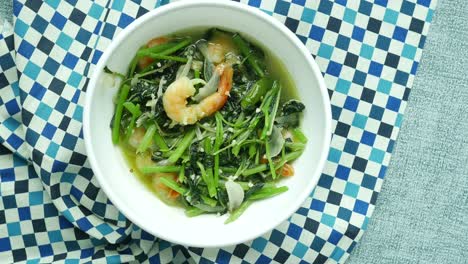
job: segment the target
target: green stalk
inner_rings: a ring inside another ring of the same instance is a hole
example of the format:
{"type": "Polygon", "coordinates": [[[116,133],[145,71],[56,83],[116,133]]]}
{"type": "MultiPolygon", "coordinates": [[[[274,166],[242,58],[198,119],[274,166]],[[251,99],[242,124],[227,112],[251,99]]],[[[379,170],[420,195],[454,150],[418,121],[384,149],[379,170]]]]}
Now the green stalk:
{"type": "Polygon", "coordinates": [[[283,187],[274,187],[264,188],[256,192],[249,197],[249,200],[258,200],[272,197],[287,191],[289,187],[285,186],[281,186],[283,187]]]}
{"type": "Polygon", "coordinates": [[[213,181],[215,186],[217,186],[219,181],[219,170],[220,172],[219,163],[219,155],[217,155],[219,154],[215,155],[214,160],[214,170],[213,168],[214,172],[213,181]]]}
{"type": "MultiPolygon", "coordinates": [[[[235,182],[239,184],[245,192],[246,191],[248,190],[252,187],[249,187],[249,182],[245,182],[239,181],[236,180],[235,182]]],[[[220,180],[218,186],[219,187],[225,188],[225,186],[226,180],[220,180]]]]}
{"type": "Polygon", "coordinates": [[[204,195],[201,195],[201,199],[202,197],[203,202],[212,207],[215,207],[217,203],[217,200],[211,198],[204,195]]]}
{"type": "Polygon", "coordinates": [[[168,146],[161,135],[159,133],[157,129],[154,134],[154,141],[155,143],[159,148],[162,152],[166,152],[169,151],[169,147],[168,146]]]}
{"type": "Polygon", "coordinates": [[[198,122],[197,121],[196,125],[201,128],[202,128],[207,131],[212,133],[216,133],[216,130],[210,127],[204,125],[198,122]]]}
{"type": "Polygon", "coordinates": [[[273,179],[276,179],[276,174],[275,167],[270,154],[270,147],[266,138],[265,147],[266,155],[269,165],[271,174],[273,179]]]}
{"type": "Polygon", "coordinates": [[[165,173],[180,172],[181,168],[181,166],[167,165],[169,166],[149,166],[143,167],[141,168],[141,172],[145,174],[158,173],[165,173]]]}
{"type": "Polygon", "coordinates": [[[267,164],[262,164],[255,167],[244,170],[242,174],[244,176],[248,176],[262,172],[268,169],[268,168],[267,164]]]}
{"type": "Polygon", "coordinates": [[[123,105],[131,114],[136,116],[140,116],[142,112],[141,111],[138,104],[136,105],[135,105],[131,102],[125,102],[123,105]]]}
{"type": "MultiPolygon", "coordinates": [[[[240,147],[244,145],[244,143],[253,131],[254,129],[254,127],[250,127],[247,129],[239,135],[236,139],[236,143],[232,143],[229,145],[218,151],[219,152],[223,151],[229,148],[233,147],[232,153],[233,153],[236,157],[240,150],[240,147]]],[[[257,121],[253,121],[255,125],[256,124],[257,124],[259,119],[257,121]]],[[[234,137],[235,136],[231,137],[234,138],[234,137]]]]}
{"type": "Polygon", "coordinates": [[[119,98],[115,112],[113,123],[112,132],[112,140],[115,145],[119,142],[120,126],[124,104],[128,96],[130,90],[130,86],[128,85],[123,85],[120,92],[119,98]]]}
{"type": "Polygon", "coordinates": [[[157,125],[153,124],[146,130],[146,132],[142,140],[137,149],[137,153],[141,153],[146,151],[150,146],[152,142],[153,137],[156,131],[156,126],[157,125]]]}
{"type": "Polygon", "coordinates": [[[291,132],[293,136],[294,140],[304,144],[306,144],[308,140],[307,138],[299,128],[294,128],[291,132]]]}
{"type": "Polygon", "coordinates": [[[125,134],[125,136],[124,141],[128,141],[128,140],[130,137],[133,131],[135,125],[136,119],[136,118],[133,114],[132,117],[130,121],[130,123],[127,128],[125,134]]]}
{"type": "Polygon", "coordinates": [[[234,128],[238,128],[243,126],[250,120],[245,120],[245,116],[244,112],[241,112],[239,115],[238,119],[234,123],[227,121],[221,114],[220,116],[221,120],[226,124],[234,128]]]}
{"type": "Polygon", "coordinates": [[[267,77],[263,78],[262,78],[255,82],[245,95],[241,101],[241,106],[243,109],[247,109],[255,107],[264,97],[265,99],[268,92],[269,91],[270,91],[273,86],[273,80],[267,77]]]}
{"type": "Polygon", "coordinates": [[[187,38],[183,40],[176,45],[159,53],[159,54],[164,55],[168,55],[172,54],[177,51],[187,46],[192,43],[192,39],[191,38],[187,38]]]}
{"type": "Polygon", "coordinates": [[[185,179],[185,165],[182,165],[181,169],[180,169],[178,178],[178,182],[183,183],[185,179]]]}
{"type": "MultiPolygon", "coordinates": [[[[192,42],[191,38],[188,38],[180,42],[176,45],[159,53],[161,55],[170,55],[179,50],[187,46],[192,42]]],[[[143,69],[142,72],[144,73],[152,69],[158,62],[157,60],[155,61],[143,69]]]]}
{"type": "Polygon", "coordinates": [[[235,178],[239,177],[246,168],[248,166],[246,165],[247,161],[246,159],[242,159],[241,163],[240,163],[239,167],[234,175],[235,178]]]}
{"type": "Polygon", "coordinates": [[[197,164],[200,170],[202,178],[205,182],[208,187],[209,183],[206,180],[206,171],[203,164],[202,163],[197,161],[197,164]]]}
{"type": "Polygon", "coordinates": [[[264,122],[265,123],[260,137],[262,140],[271,134],[272,128],[273,130],[274,121],[279,104],[280,94],[280,89],[278,81],[274,81],[271,90],[268,91],[260,107],[262,112],[263,112],[265,117],[264,122]],[[271,113],[270,111],[271,108],[271,113]]]}
{"type": "Polygon", "coordinates": [[[158,53],[163,52],[163,51],[173,47],[179,43],[174,42],[170,42],[168,43],[164,43],[148,48],[144,48],[137,51],[137,56],[142,57],[147,55],[145,54],[154,53],[158,53]]]}
{"type": "Polygon", "coordinates": [[[182,195],[183,195],[189,191],[187,189],[180,186],[173,180],[165,177],[160,177],[160,179],[161,183],[162,183],[171,189],[177,192],[182,195]]]}
{"type": "Polygon", "coordinates": [[[138,60],[139,59],[135,56],[132,60],[130,65],[129,70],[127,74],[127,79],[131,79],[133,76],[135,72],[137,66],[138,60]]]}
{"type": "Polygon", "coordinates": [[[216,136],[215,140],[214,149],[213,151],[216,153],[214,159],[214,186],[217,186],[219,181],[219,153],[217,153],[223,141],[223,128],[221,116],[222,115],[217,112],[215,116],[216,122],[216,136]]]}
{"type": "Polygon", "coordinates": [[[234,125],[237,127],[238,126],[242,125],[244,120],[245,116],[244,112],[241,112],[239,116],[234,125]]]}
{"type": "Polygon", "coordinates": [[[212,168],[208,168],[206,169],[207,175],[207,179],[209,180],[210,184],[208,189],[210,197],[215,197],[217,193],[217,192],[216,188],[217,184],[215,185],[213,173],[213,169],[212,168]]]}
{"type": "Polygon", "coordinates": [[[224,172],[230,173],[234,173],[238,170],[236,168],[226,167],[220,167],[220,169],[224,172]]]}
{"type": "MultiPolygon", "coordinates": [[[[215,188],[215,186],[213,186],[212,179],[205,168],[202,163],[198,162],[197,163],[198,167],[199,167],[201,172],[201,176],[206,185],[210,196],[212,196],[213,188],[215,188]]],[[[216,188],[215,191],[216,193],[216,188]]],[[[210,168],[209,170],[211,170],[210,168]]],[[[211,173],[212,175],[212,172],[211,173]]]]}
{"type": "Polygon", "coordinates": [[[185,211],[186,216],[189,217],[193,217],[198,216],[205,213],[204,211],[198,208],[194,207],[191,207],[185,211]]]}
{"type": "MultiPolygon", "coordinates": [[[[172,65],[176,63],[173,61],[167,61],[169,62],[156,69],[150,70],[137,74],[137,77],[141,79],[143,77],[145,77],[149,75],[153,74],[157,72],[161,72],[165,69],[172,66],[172,65]]],[[[131,81],[131,79],[130,79],[127,81],[131,81]]]]}
{"type": "Polygon", "coordinates": [[[248,151],[249,157],[250,158],[254,157],[254,155],[255,155],[257,151],[256,146],[256,144],[250,144],[249,147],[248,151]]]}
{"type": "Polygon", "coordinates": [[[226,150],[235,146],[236,144],[231,143],[230,145],[226,146],[221,149],[218,149],[220,150],[214,152],[213,155],[216,155],[226,150]]]}
{"type": "Polygon", "coordinates": [[[150,53],[145,55],[146,56],[154,59],[167,60],[175,61],[185,63],[189,60],[186,58],[175,56],[164,55],[160,54],[150,53]]]}
{"type": "Polygon", "coordinates": [[[286,154],[279,162],[277,162],[275,169],[277,170],[281,168],[285,164],[290,161],[292,161],[298,158],[302,155],[302,151],[294,151],[296,152],[291,152],[286,154]]]}
{"type": "Polygon", "coordinates": [[[237,145],[233,147],[232,150],[232,154],[237,157],[239,154],[241,147],[241,145],[239,144],[235,144],[237,145]]]}
{"type": "Polygon", "coordinates": [[[298,158],[302,155],[302,151],[294,151],[296,152],[291,152],[286,154],[284,158],[284,161],[287,162],[294,160],[298,158]]]}
{"type": "Polygon", "coordinates": [[[252,203],[252,201],[248,200],[241,204],[239,208],[232,212],[228,218],[224,223],[227,224],[232,222],[239,218],[252,203]]]}
{"type": "MultiPolygon", "coordinates": [[[[296,152],[291,152],[286,154],[281,160],[276,162],[276,166],[274,166],[275,171],[276,170],[280,168],[286,163],[290,161],[294,160],[301,156],[302,152],[303,151],[294,151],[296,152]]],[[[256,174],[265,171],[269,169],[269,166],[266,164],[261,164],[254,167],[244,170],[242,173],[243,176],[248,176],[256,174]]]]}
{"type": "Polygon", "coordinates": [[[279,105],[281,94],[281,87],[278,81],[275,81],[272,89],[277,89],[276,94],[277,92],[272,111],[270,113],[269,119],[267,125],[266,129],[265,127],[262,133],[262,136],[269,136],[271,135],[274,124],[274,121],[276,117],[277,112],[279,105]]]}
{"type": "Polygon", "coordinates": [[[305,146],[305,144],[303,143],[287,142],[285,142],[284,147],[286,147],[292,150],[293,151],[300,151],[304,150],[305,146]]]}
{"type": "Polygon", "coordinates": [[[258,165],[260,161],[260,151],[257,150],[255,157],[255,164],[258,165]]]}
{"type": "Polygon", "coordinates": [[[211,154],[212,152],[212,146],[211,142],[210,137],[206,137],[204,140],[204,150],[207,154],[211,154]]]}
{"type": "Polygon", "coordinates": [[[254,70],[256,74],[260,77],[262,77],[265,75],[263,71],[258,64],[256,58],[250,49],[247,43],[239,34],[235,34],[232,38],[234,43],[238,47],[242,54],[246,57],[248,62],[254,70]]]}
{"type": "Polygon", "coordinates": [[[182,140],[174,151],[168,159],[169,162],[171,163],[175,163],[182,155],[189,146],[195,136],[195,131],[196,130],[192,129],[190,131],[185,134],[182,140]]]}
{"type": "Polygon", "coordinates": [[[127,128],[125,134],[125,140],[126,142],[132,133],[135,125],[136,120],[142,113],[140,109],[139,108],[139,104],[135,105],[131,102],[126,102],[122,105],[132,114],[132,117],[130,123],[127,128]]]}

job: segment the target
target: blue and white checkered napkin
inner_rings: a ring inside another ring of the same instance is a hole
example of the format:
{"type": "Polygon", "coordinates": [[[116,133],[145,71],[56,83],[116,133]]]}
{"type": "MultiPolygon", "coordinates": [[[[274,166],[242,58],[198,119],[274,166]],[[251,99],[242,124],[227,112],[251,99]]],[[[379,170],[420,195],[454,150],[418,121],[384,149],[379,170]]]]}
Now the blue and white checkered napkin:
{"type": "Polygon", "coordinates": [[[186,248],[155,238],[131,223],[113,206],[99,187],[87,161],[82,134],[82,116],[85,93],[90,74],[110,40],[136,18],[164,3],[148,0],[48,1],[14,1],[14,33],[2,28],[0,38],[0,143],[0,228],[0,262],[4,263],[29,259],[30,263],[60,261],[74,263],[98,260],[110,262],[199,262],[238,263],[242,259],[247,263],[267,263],[272,262],[307,263],[344,262],[366,229],[376,201],[399,129],[409,93],[422,51],[435,5],[432,0],[377,0],[373,2],[352,0],[301,0],[283,1],[255,0],[243,1],[268,13],[294,31],[314,56],[325,78],[332,104],[334,134],[327,163],[317,187],[294,215],[271,232],[248,243],[221,249],[186,248]]]}

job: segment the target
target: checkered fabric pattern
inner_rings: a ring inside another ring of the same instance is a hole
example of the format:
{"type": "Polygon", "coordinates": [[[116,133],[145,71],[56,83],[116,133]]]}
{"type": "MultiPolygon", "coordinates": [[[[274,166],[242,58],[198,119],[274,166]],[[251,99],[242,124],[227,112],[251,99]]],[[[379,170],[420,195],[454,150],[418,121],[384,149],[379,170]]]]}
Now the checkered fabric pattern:
{"type": "Polygon", "coordinates": [[[219,249],[185,248],[156,238],[129,222],[111,203],[100,189],[86,158],[81,125],[85,91],[90,74],[113,37],[138,17],[169,1],[132,0],[62,1],[14,0],[14,33],[5,26],[0,30],[0,208],[0,262],[5,263],[25,261],[33,263],[49,263],[55,261],[74,263],[94,261],[112,263],[131,262],[168,263],[198,262],[209,263],[329,263],[345,261],[366,229],[384,178],[419,61],[435,6],[435,0],[376,0],[372,2],[353,0],[318,1],[310,0],[245,0],[241,2],[261,9],[283,23],[296,34],[314,56],[324,76],[331,100],[334,132],[327,164],[315,190],[294,215],[266,235],[244,244],[219,249]]]}

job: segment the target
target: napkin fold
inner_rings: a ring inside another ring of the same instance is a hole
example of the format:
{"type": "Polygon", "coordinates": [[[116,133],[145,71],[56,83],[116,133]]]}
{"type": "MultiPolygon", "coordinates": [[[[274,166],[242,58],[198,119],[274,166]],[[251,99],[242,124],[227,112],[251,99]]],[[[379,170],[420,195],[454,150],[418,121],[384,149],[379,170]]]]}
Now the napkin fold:
{"type": "Polygon", "coordinates": [[[388,165],[433,13],[435,1],[425,0],[411,1],[329,1],[296,0],[288,1],[252,0],[243,2],[260,9],[282,22],[299,37],[314,56],[325,78],[332,104],[334,134],[327,163],[317,187],[301,207],[290,219],[263,236],[244,244],[218,249],[187,248],[158,239],[131,223],[112,204],[100,188],[87,161],[82,132],[82,114],[87,84],[97,62],[112,38],[139,16],[167,2],[114,0],[20,1],[14,0],[14,33],[4,25],[0,35],[0,141],[3,145],[0,149],[0,260],[7,262],[26,260],[45,262],[64,260],[68,262],[102,261],[111,262],[208,262],[225,263],[232,262],[263,263],[274,262],[309,263],[344,262],[366,229],[388,165]]]}

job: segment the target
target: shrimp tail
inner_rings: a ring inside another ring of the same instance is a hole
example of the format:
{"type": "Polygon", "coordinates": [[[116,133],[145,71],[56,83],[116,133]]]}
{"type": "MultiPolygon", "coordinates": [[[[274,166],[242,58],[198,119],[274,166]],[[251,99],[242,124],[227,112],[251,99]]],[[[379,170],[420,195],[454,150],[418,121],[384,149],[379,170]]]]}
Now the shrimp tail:
{"type": "Polygon", "coordinates": [[[232,87],[233,75],[233,71],[232,67],[228,66],[224,68],[223,73],[221,76],[220,81],[218,88],[218,93],[226,95],[226,97],[229,96],[230,91],[232,87]]]}
{"type": "Polygon", "coordinates": [[[230,91],[232,87],[232,83],[233,71],[232,67],[225,67],[221,76],[217,92],[211,95],[204,99],[201,103],[197,105],[198,121],[202,118],[210,115],[221,109],[225,104],[229,96],[230,91]]]}

